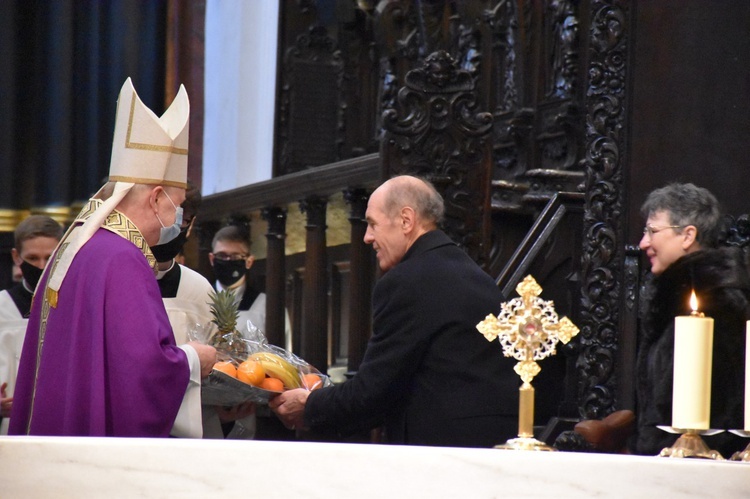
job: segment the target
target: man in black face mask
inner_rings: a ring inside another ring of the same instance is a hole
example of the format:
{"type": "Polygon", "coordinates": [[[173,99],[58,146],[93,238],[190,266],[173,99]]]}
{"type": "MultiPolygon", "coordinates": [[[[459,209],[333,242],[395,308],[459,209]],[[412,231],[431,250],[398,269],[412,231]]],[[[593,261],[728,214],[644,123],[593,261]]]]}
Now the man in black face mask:
{"type": "MultiPolygon", "coordinates": [[[[255,288],[248,278],[248,271],[254,263],[254,257],[251,252],[249,221],[241,215],[235,215],[228,225],[217,231],[212,242],[212,252],[208,255],[217,280],[216,290],[229,290],[233,293],[238,304],[239,317],[237,323],[238,330],[246,337],[249,332],[247,326],[248,321],[261,330],[265,332],[266,302],[266,295],[255,288]]],[[[254,439],[287,440],[293,438],[294,433],[287,430],[269,410],[267,406],[258,406],[254,425],[250,417],[239,419],[241,427],[255,426],[254,439]]],[[[285,317],[285,345],[279,345],[291,352],[291,324],[287,313],[285,317]]],[[[237,424],[228,434],[228,438],[237,433],[237,424]]],[[[208,433],[204,416],[204,436],[208,433]]],[[[222,425],[226,431],[229,425],[222,425]]],[[[222,413],[220,408],[217,412],[222,413]]]]}
{"type": "MultiPolygon", "coordinates": [[[[213,268],[217,280],[215,284],[216,290],[231,290],[235,296],[239,307],[238,329],[244,335],[248,334],[247,325],[248,321],[261,330],[265,332],[266,302],[266,295],[255,288],[248,278],[248,272],[254,262],[254,256],[250,250],[250,243],[249,222],[238,217],[228,225],[219,230],[214,237],[212,243],[212,251],[209,255],[209,260],[213,268]]],[[[280,346],[291,352],[291,324],[287,313],[285,319],[285,344],[280,346]]]]}
{"type": "Polygon", "coordinates": [[[12,405],[16,372],[30,311],[33,293],[46,264],[62,236],[63,231],[60,224],[48,216],[34,215],[27,218],[16,227],[14,234],[14,247],[11,251],[14,264],[21,268],[23,279],[11,288],[0,292],[0,417],[4,420],[0,426],[0,434],[7,434],[7,421],[12,405]]]}

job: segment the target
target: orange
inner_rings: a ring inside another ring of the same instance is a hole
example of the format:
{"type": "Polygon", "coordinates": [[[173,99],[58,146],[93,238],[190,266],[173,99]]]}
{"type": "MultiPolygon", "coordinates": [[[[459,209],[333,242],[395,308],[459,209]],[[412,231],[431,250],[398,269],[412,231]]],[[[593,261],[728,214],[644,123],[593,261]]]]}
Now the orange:
{"type": "Polygon", "coordinates": [[[241,381],[254,386],[259,386],[265,378],[265,371],[260,363],[252,360],[246,360],[240,364],[237,370],[237,378],[241,381]]]}
{"type": "Polygon", "coordinates": [[[259,386],[263,389],[271,391],[280,392],[284,391],[284,383],[280,379],[271,377],[266,377],[259,386]]]}
{"type": "Polygon", "coordinates": [[[302,375],[302,385],[311,391],[322,387],[323,383],[321,377],[312,373],[302,375]]]}
{"type": "Polygon", "coordinates": [[[232,377],[237,378],[237,369],[231,361],[218,361],[213,367],[214,370],[220,371],[232,377]]]}

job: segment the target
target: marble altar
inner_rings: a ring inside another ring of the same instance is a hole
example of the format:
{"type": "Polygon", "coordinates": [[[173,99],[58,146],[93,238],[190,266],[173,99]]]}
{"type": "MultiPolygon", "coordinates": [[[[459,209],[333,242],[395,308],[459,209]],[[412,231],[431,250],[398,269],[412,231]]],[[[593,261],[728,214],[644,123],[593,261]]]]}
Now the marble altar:
{"type": "Polygon", "coordinates": [[[703,496],[729,498],[750,497],[750,463],[634,456],[576,453],[298,442],[46,437],[0,437],[0,498],[71,497],[253,497],[272,498],[407,497],[411,498],[572,497],[604,497],[675,498],[703,496]]]}

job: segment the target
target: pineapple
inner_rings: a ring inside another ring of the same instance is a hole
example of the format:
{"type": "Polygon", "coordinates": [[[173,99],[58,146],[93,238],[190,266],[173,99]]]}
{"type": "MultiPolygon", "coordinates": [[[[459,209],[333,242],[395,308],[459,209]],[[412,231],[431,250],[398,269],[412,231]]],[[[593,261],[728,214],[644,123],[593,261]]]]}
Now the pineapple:
{"type": "Polygon", "coordinates": [[[246,359],[248,352],[247,347],[240,332],[236,328],[239,315],[238,309],[238,305],[232,292],[228,290],[224,290],[215,292],[210,295],[211,301],[210,307],[213,318],[212,322],[218,326],[218,332],[211,336],[209,340],[209,344],[218,350],[223,351],[238,359],[246,359]]]}

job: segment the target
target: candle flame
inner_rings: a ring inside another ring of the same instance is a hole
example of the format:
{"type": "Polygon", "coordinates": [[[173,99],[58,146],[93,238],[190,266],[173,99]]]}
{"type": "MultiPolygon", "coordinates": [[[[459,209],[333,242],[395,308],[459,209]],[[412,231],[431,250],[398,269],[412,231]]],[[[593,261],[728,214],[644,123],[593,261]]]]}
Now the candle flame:
{"type": "Polygon", "coordinates": [[[692,290],[690,300],[690,306],[692,310],[693,314],[698,312],[698,302],[697,297],[694,290],[692,290]]]}

